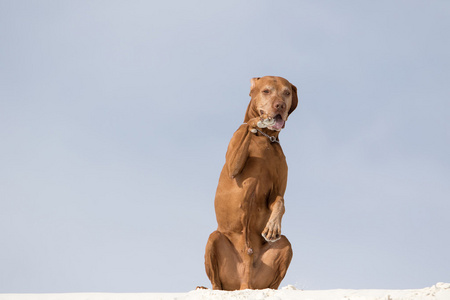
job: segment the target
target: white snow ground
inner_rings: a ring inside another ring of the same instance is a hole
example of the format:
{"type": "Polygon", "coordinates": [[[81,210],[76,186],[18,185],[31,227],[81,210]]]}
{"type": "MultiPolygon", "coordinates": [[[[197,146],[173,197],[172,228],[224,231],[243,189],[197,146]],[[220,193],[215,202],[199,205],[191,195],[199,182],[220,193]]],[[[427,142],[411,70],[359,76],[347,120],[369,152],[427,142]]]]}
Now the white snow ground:
{"type": "Polygon", "coordinates": [[[450,283],[440,283],[421,289],[399,290],[351,290],[347,289],[325,290],[310,290],[312,291],[299,290],[290,285],[278,290],[248,290],[228,292],[224,291],[202,290],[197,290],[186,293],[73,293],[51,294],[0,294],[0,300],[210,300],[224,300],[229,299],[244,300],[248,299],[255,300],[265,299],[272,300],[344,300],[426,300],[450,300],[450,283]]]}

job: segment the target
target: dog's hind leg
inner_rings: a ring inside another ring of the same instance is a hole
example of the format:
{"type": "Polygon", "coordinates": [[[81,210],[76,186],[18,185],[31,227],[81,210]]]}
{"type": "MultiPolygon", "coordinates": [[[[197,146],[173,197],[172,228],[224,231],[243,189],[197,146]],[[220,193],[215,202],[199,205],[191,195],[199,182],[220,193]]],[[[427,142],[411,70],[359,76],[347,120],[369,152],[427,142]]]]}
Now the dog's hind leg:
{"type": "Polygon", "coordinates": [[[220,234],[217,230],[210,235],[207,243],[205,253],[205,267],[207,275],[212,284],[212,288],[216,290],[222,290],[222,284],[220,280],[219,274],[218,261],[217,245],[217,240],[220,239],[220,234]]]}
{"type": "Polygon", "coordinates": [[[211,282],[213,290],[237,290],[240,286],[240,282],[238,272],[238,265],[243,263],[242,262],[234,246],[231,242],[225,235],[218,231],[214,231],[210,236],[206,245],[205,258],[205,267],[207,275],[211,282]]]}
{"type": "Polygon", "coordinates": [[[254,288],[261,289],[268,288],[277,289],[285,276],[293,255],[291,244],[285,236],[281,236],[281,238],[275,242],[266,243],[258,260],[255,266],[256,270],[254,271],[256,276],[254,278],[254,288]]]}

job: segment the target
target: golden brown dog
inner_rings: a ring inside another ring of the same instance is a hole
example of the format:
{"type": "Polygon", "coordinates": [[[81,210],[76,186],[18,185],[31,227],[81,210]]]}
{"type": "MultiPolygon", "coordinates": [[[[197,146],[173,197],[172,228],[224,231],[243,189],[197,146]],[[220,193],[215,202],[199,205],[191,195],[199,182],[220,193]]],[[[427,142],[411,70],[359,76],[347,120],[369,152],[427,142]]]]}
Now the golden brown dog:
{"type": "Polygon", "coordinates": [[[234,134],[229,144],[226,156],[226,161],[220,176],[215,199],[215,207],[218,229],[211,234],[206,245],[205,262],[206,272],[212,284],[213,289],[231,290],[246,289],[263,289],[268,288],[277,289],[285,275],[292,257],[292,248],[287,238],[281,234],[281,220],[285,210],[283,198],[287,182],[287,164],[278,139],[279,132],[283,128],[288,117],[297,107],[298,100],[296,87],[283,78],[268,76],[251,80],[250,102],[247,109],[244,122],[234,134]]]}

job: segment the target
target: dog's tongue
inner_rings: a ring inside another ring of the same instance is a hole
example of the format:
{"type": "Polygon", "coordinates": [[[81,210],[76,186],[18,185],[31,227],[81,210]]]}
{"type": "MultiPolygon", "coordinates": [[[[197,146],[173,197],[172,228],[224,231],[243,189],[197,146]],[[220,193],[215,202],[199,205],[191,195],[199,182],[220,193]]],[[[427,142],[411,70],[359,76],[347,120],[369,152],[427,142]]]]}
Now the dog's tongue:
{"type": "Polygon", "coordinates": [[[276,117],[275,120],[276,121],[274,125],[271,126],[273,130],[277,130],[278,131],[282,129],[284,125],[285,121],[280,117],[276,117]]]}

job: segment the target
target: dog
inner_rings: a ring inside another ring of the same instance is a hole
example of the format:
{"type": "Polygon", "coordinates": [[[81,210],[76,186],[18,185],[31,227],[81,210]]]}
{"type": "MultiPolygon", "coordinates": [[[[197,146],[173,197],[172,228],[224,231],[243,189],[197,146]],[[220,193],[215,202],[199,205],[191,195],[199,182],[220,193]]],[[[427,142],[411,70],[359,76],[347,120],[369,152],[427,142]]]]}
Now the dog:
{"type": "Polygon", "coordinates": [[[234,134],[228,146],[225,164],[220,175],[215,197],[215,210],[218,227],[208,238],[205,253],[205,270],[214,290],[230,290],[278,288],[287,271],[293,255],[291,244],[285,236],[281,234],[281,220],[285,211],[284,200],[288,170],[286,160],[279,142],[278,135],[284,127],[289,115],[295,110],[298,104],[297,88],[284,78],[271,76],[251,79],[250,102],[246,111],[244,122],[234,134]]]}

